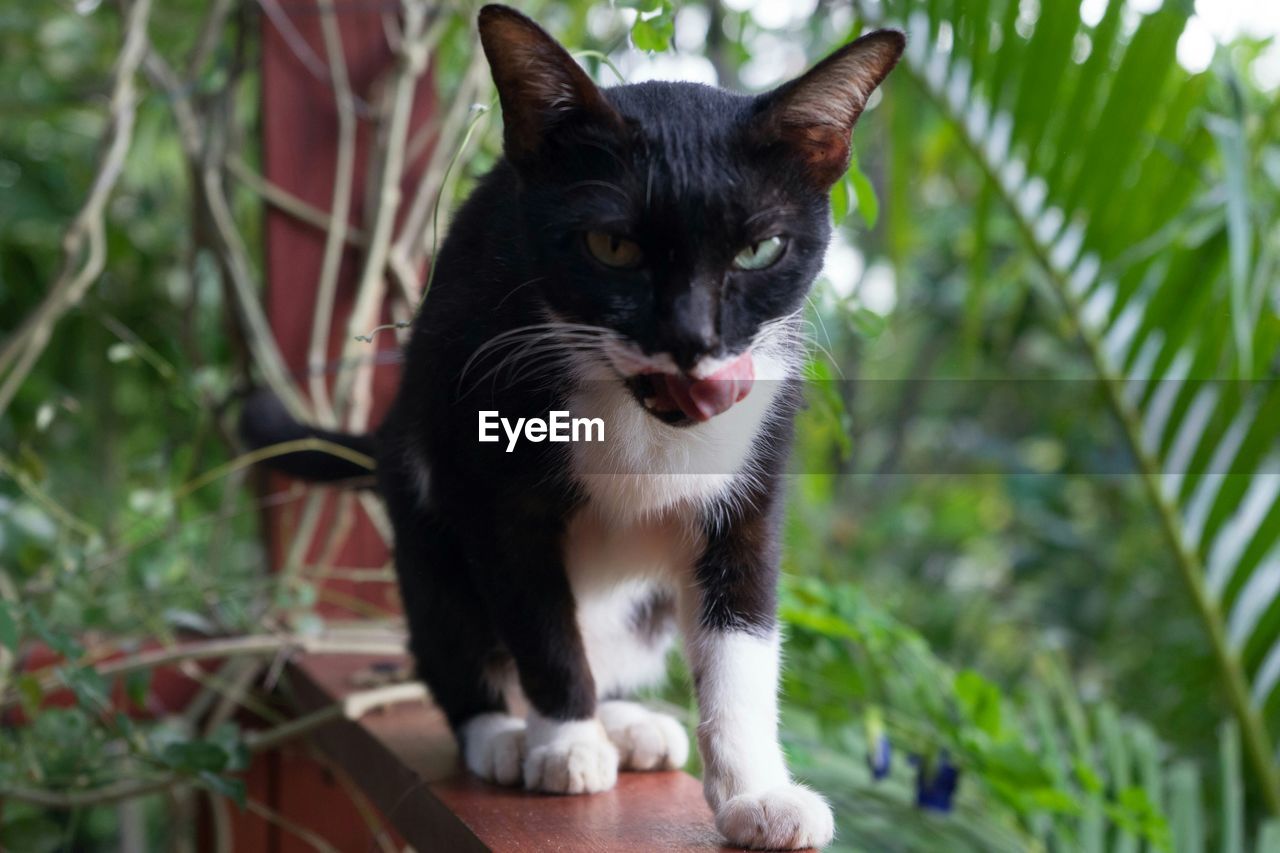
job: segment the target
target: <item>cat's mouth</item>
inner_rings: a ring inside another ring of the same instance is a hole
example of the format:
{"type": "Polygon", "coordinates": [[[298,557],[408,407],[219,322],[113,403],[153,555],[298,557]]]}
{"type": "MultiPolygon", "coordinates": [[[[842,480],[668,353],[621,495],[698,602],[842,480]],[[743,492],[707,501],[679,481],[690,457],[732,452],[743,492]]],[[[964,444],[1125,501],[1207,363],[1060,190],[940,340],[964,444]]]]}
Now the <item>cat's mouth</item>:
{"type": "Polygon", "coordinates": [[[705,377],[649,371],[626,378],[626,385],[641,406],[653,416],[670,425],[682,426],[705,422],[729,409],[744,399],[750,392],[754,379],[754,365],[749,350],[705,377]]]}

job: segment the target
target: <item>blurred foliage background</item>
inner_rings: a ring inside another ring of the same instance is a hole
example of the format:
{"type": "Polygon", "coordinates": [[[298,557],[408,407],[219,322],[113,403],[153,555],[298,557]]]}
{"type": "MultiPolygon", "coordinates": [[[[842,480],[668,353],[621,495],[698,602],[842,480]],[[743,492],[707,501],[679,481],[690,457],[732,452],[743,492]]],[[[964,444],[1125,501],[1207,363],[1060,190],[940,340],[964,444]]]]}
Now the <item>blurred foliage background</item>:
{"type": "MultiPolygon", "coordinates": [[[[788,632],[784,731],[796,771],[833,798],[841,846],[851,850],[1280,850],[1275,642],[1280,631],[1280,349],[1280,111],[1275,40],[1243,33],[1214,49],[1191,2],[1003,0],[888,2],[614,2],[523,5],[606,82],[676,76],[756,91],[777,84],[864,28],[889,23],[908,30],[911,51],[855,132],[856,164],[832,195],[839,234],[812,302],[813,384],[793,479],[783,606],[788,632]]],[[[13,850],[176,848],[187,842],[166,800],[179,790],[244,802],[236,777],[251,741],[222,715],[216,727],[187,711],[139,723],[113,709],[114,688],[147,704],[148,668],[106,674],[94,660],[103,649],[176,648],[187,638],[290,637],[323,633],[314,584],[268,576],[258,528],[260,498],[246,488],[233,428],[236,392],[266,372],[232,285],[236,261],[208,230],[209,197],[192,165],[210,163],[242,240],[245,269],[260,270],[262,196],[245,174],[259,169],[258,16],[281,9],[275,2],[0,3],[0,670],[6,725],[0,739],[0,846],[13,850]],[[48,345],[26,366],[30,319],[63,273],[64,237],[100,172],[101,138],[113,136],[112,81],[142,6],[146,37],[136,58],[137,112],[118,182],[103,198],[103,268],[51,326],[48,345]],[[182,105],[192,106],[209,135],[184,151],[182,105]],[[62,655],[61,667],[34,675],[26,667],[37,645],[62,655]],[[75,693],[69,708],[45,707],[43,694],[62,684],[75,693]]],[[[478,108],[446,130],[442,147],[459,154],[438,189],[441,222],[497,154],[499,120],[478,108]]],[[[470,83],[474,7],[445,5],[433,12],[429,53],[444,105],[470,83]]],[[[222,675],[260,686],[267,661],[222,675]]],[[[691,708],[687,685],[677,677],[663,698],[691,708]]],[[[464,105],[490,103],[487,79],[467,90],[464,105]]]]}

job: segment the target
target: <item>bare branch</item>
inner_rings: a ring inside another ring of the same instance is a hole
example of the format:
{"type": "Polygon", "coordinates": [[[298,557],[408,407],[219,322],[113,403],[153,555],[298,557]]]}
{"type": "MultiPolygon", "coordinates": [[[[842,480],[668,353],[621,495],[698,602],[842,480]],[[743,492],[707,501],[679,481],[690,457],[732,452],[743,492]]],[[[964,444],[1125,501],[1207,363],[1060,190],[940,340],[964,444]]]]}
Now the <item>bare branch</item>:
{"type": "MultiPolygon", "coordinates": [[[[390,89],[390,108],[386,126],[385,155],[380,169],[373,171],[378,181],[377,202],[369,232],[369,247],[362,270],[344,344],[343,359],[354,354],[357,336],[377,322],[377,314],[385,298],[387,257],[400,204],[405,146],[417,82],[425,69],[430,48],[441,35],[447,16],[442,16],[430,29],[426,28],[425,4],[409,1],[404,6],[404,29],[397,72],[390,89]]],[[[355,371],[339,373],[335,387],[334,400],[339,409],[347,405],[346,427],[358,431],[366,425],[371,400],[368,391],[372,376],[372,366],[362,364],[355,371]],[[361,398],[352,401],[353,392],[361,398]]]]}
{"type": "Polygon", "coordinates": [[[135,76],[146,50],[151,0],[135,0],[125,12],[123,45],[112,76],[108,123],[102,139],[102,150],[96,175],[86,199],[62,240],[63,263],[45,298],[0,352],[0,415],[6,410],[21,384],[47,345],[54,326],[61,316],[78,304],[102,271],[106,258],[104,209],[122,173],[131,144],[136,114],[135,76]]]}
{"type": "Polygon", "coordinates": [[[341,33],[336,21],[333,0],[317,0],[321,13],[321,25],[333,82],[338,121],[338,141],[334,175],[334,184],[328,230],[319,285],[317,291],[308,355],[310,394],[318,415],[324,425],[332,427],[337,425],[337,418],[330,400],[324,369],[332,321],[333,305],[349,219],[354,172],[356,119],[341,33]]]}
{"type": "MultiPolygon", "coordinates": [[[[304,223],[326,231],[332,227],[333,218],[319,208],[312,205],[275,184],[267,180],[239,157],[233,154],[227,158],[227,171],[270,204],[304,223]]],[[[348,225],[344,230],[343,239],[348,246],[363,247],[366,242],[364,233],[359,229],[348,225]]]]}
{"type": "Polygon", "coordinates": [[[243,238],[236,227],[225,192],[222,165],[230,158],[226,148],[225,129],[216,122],[205,120],[195,112],[187,96],[187,87],[158,52],[151,48],[146,58],[145,70],[154,83],[166,92],[192,172],[197,176],[193,189],[195,197],[204,208],[213,227],[216,249],[231,280],[232,299],[246,331],[249,347],[255,361],[272,390],[296,418],[309,421],[310,408],[295,388],[259,301],[243,238]]]}
{"type": "MultiPolygon", "coordinates": [[[[372,654],[401,655],[404,650],[403,638],[388,634],[384,637],[370,636],[349,636],[340,632],[327,635],[305,636],[294,634],[265,634],[194,642],[150,650],[92,666],[104,679],[139,671],[177,664],[183,661],[194,661],[249,656],[274,655],[283,651],[290,654],[302,652],[314,654],[372,654]]],[[[44,671],[38,678],[42,691],[48,692],[59,687],[61,678],[56,669],[44,671]]],[[[21,700],[15,692],[0,697],[0,711],[12,707],[21,700]]]]}
{"type": "MultiPolygon", "coordinates": [[[[399,684],[351,694],[341,701],[265,731],[252,733],[245,738],[246,747],[252,752],[267,750],[306,734],[340,719],[356,720],[374,710],[396,704],[427,699],[425,688],[418,684],[399,684]]],[[[145,780],[127,780],[91,790],[63,792],[31,788],[0,786],[0,800],[12,800],[54,809],[74,809],[113,803],[164,790],[176,785],[191,783],[190,775],[176,773],[145,780]]]]}
{"type": "MultiPolygon", "coordinates": [[[[466,130],[468,118],[475,100],[486,88],[488,75],[483,53],[475,48],[472,59],[455,98],[439,127],[439,132],[427,166],[415,190],[414,196],[391,254],[393,266],[398,265],[401,270],[416,270],[425,258],[425,241],[428,217],[437,206],[449,165],[466,130]]],[[[420,288],[409,297],[410,303],[416,308],[421,292],[420,288]]]]}
{"type": "Polygon", "coordinates": [[[287,818],[277,810],[273,809],[257,800],[248,799],[245,804],[247,811],[257,815],[266,821],[293,835],[310,846],[319,853],[339,853],[338,849],[332,845],[319,835],[294,821],[287,818]]]}
{"type": "Polygon", "coordinates": [[[190,79],[195,79],[215,49],[222,35],[227,17],[235,5],[236,0],[214,0],[212,5],[201,26],[195,43],[188,56],[186,66],[186,76],[190,79]]]}

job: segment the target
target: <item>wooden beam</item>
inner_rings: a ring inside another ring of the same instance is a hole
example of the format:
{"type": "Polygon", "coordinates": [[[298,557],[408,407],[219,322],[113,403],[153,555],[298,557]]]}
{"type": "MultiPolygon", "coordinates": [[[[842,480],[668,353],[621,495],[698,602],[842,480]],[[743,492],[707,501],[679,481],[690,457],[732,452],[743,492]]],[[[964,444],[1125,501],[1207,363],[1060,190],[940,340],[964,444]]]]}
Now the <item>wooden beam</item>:
{"type": "MultiPolygon", "coordinates": [[[[563,853],[631,853],[638,851],[726,851],[722,843],[698,781],[684,772],[621,773],[614,791],[586,796],[551,796],[485,784],[462,770],[454,740],[440,711],[425,703],[408,703],[369,713],[359,722],[339,721],[316,732],[312,741],[343,768],[409,844],[419,851],[493,851],[497,853],[552,851],[563,853]]],[[[316,710],[354,691],[353,676],[383,658],[348,656],[303,657],[291,666],[289,683],[300,711],[316,710]]]]}

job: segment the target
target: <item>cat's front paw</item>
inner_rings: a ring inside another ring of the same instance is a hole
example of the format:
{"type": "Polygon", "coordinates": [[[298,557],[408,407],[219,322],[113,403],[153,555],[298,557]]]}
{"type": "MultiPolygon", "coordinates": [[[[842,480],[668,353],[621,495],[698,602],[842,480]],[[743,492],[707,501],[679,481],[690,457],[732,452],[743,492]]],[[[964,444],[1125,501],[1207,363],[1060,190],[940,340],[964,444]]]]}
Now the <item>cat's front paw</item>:
{"type": "Polygon", "coordinates": [[[611,701],[600,704],[599,716],[609,739],[618,750],[621,770],[669,770],[683,767],[689,755],[689,741],[684,727],[672,717],[649,709],[637,703],[622,701],[611,701]]]}
{"type": "Polygon", "coordinates": [[[793,850],[811,847],[820,848],[829,844],[834,836],[834,822],[830,807],[820,795],[800,785],[786,785],[759,793],[734,796],[721,805],[716,814],[716,826],[731,844],[759,850],[793,850]]]}
{"type": "Polygon", "coordinates": [[[525,750],[526,724],[524,720],[507,714],[499,713],[485,713],[472,718],[461,727],[460,733],[463,744],[464,761],[468,769],[483,780],[503,785],[514,785],[520,783],[525,750]]]}
{"type": "Polygon", "coordinates": [[[527,751],[524,763],[524,782],[527,789],[549,793],[566,794],[596,793],[609,790],[616,784],[619,759],[617,750],[609,740],[601,723],[596,719],[559,722],[531,715],[526,743],[527,751]]]}

